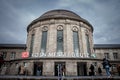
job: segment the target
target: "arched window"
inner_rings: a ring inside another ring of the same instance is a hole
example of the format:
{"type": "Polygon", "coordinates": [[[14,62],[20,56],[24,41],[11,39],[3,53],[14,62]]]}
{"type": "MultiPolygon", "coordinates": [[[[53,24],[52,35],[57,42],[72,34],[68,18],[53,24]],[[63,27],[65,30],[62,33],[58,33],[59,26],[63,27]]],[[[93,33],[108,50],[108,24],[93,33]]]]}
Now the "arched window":
{"type": "Polygon", "coordinates": [[[74,50],[74,54],[77,58],[79,55],[80,50],[79,43],[78,31],[73,31],[73,42],[74,50]]]}
{"type": "Polygon", "coordinates": [[[42,34],[41,47],[40,52],[42,55],[45,54],[46,50],[47,42],[47,33],[48,27],[46,26],[45,25],[42,29],[42,34]]]}
{"type": "Polygon", "coordinates": [[[89,37],[87,33],[86,35],[86,42],[87,52],[90,57],[91,55],[90,46],[89,37]]]}
{"type": "Polygon", "coordinates": [[[73,42],[74,52],[74,56],[78,57],[79,55],[80,50],[79,41],[78,30],[77,26],[73,26],[72,31],[73,29],[73,42]]]}
{"type": "Polygon", "coordinates": [[[59,56],[63,54],[63,27],[62,26],[58,26],[57,31],[57,55],[59,56]]]}
{"type": "Polygon", "coordinates": [[[30,58],[32,56],[33,50],[34,38],[34,34],[31,35],[31,40],[30,49],[29,54],[30,52],[30,58]]]}

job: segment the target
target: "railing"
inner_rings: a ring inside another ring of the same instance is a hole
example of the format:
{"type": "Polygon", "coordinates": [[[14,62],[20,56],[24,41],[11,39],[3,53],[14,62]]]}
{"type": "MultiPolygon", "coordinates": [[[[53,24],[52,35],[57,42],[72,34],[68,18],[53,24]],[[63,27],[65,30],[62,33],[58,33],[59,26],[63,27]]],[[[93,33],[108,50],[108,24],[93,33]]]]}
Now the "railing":
{"type": "Polygon", "coordinates": [[[16,76],[4,75],[1,75],[0,78],[0,80],[120,80],[120,76],[110,76],[112,77],[104,76],[73,76],[75,77],[67,76],[58,77],[54,76],[18,76],[20,75],[16,76]]]}

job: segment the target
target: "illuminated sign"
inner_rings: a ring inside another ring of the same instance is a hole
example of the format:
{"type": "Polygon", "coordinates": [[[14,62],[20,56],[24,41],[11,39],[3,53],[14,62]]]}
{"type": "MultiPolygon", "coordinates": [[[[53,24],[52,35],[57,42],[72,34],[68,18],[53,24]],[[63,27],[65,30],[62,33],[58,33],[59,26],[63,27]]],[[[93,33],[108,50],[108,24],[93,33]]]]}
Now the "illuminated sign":
{"type": "Polygon", "coordinates": [[[29,52],[22,52],[22,58],[28,58],[29,56],[29,52]]]}

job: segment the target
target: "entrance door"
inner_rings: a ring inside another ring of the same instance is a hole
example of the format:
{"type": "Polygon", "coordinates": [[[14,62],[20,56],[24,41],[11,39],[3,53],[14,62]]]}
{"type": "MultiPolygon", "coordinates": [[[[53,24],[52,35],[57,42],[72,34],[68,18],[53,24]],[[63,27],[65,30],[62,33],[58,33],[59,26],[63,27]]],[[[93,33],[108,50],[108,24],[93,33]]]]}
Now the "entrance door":
{"type": "Polygon", "coordinates": [[[55,62],[55,76],[64,76],[65,74],[65,62],[55,62]]]}
{"type": "Polygon", "coordinates": [[[77,65],[77,70],[78,76],[86,76],[87,75],[87,71],[86,62],[78,62],[77,65]]]}
{"type": "Polygon", "coordinates": [[[35,62],[34,65],[34,75],[37,76],[42,76],[43,67],[43,63],[41,62],[35,62]]]}

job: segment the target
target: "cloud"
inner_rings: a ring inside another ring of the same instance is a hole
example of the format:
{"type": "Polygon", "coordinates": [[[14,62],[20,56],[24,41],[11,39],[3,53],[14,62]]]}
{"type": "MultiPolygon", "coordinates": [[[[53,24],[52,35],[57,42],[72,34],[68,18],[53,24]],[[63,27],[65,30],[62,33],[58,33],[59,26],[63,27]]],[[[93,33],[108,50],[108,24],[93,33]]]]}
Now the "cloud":
{"type": "Polygon", "coordinates": [[[19,43],[25,43],[26,39],[26,30],[27,26],[30,22],[36,18],[36,16],[26,11],[23,11],[18,8],[17,8],[8,2],[7,1],[3,1],[3,5],[5,6],[2,6],[2,12],[4,16],[2,16],[2,19],[0,21],[2,24],[0,28],[1,28],[0,31],[0,36],[2,39],[1,41],[0,39],[0,43],[16,43],[14,42],[19,43]]]}
{"type": "Polygon", "coordinates": [[[119,2],[120,4],[120,0],[51,0],[53,1],[45,0],[27,0],[23,1],[17,0],[0,0],[0,14],[1,12],[0,19],[0,25],[1,23],[0,30],[0,43],[6,42],[7,43],[25,43],[27,35],[26,29],[30,22],[37,18],[47,11],[54,9],[65,9],[70,10],[76,13],[82,17],[83,18],[87,20],[93,25],[94,29],[94,43],[98,43],[96,44],[103,43],[120,43],[120,36],[119,38],[120,32],[120,26],[119,28],[120,22],[120,14],[119,16],[120,11],[119,6],[120,8],[119,2]],[[8,37],[5,37],[6,36],[8,37]]]}

